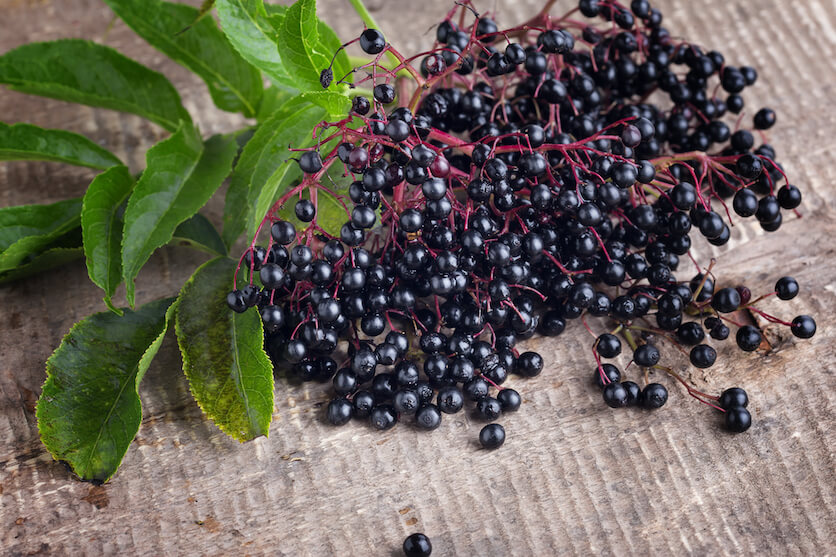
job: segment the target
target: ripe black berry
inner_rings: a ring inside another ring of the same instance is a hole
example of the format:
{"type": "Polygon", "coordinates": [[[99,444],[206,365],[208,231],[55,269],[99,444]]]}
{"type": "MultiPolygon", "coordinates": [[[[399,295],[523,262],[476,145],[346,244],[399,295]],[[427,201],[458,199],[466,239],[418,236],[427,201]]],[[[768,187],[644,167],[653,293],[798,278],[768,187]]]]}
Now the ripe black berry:
{"type": "Polygon", "coordinates": [[[459,412],[462,408],[464,404],[464,398],[460,389],[455,386],[447,386],[439,389],[437,397],[437,405],[440,410],[445,413],[452,414],[459,412]]]}
{"type": "Polygon", "coordinates": [[[690,360],[693,365],[699,368],[706,368],[710,367],[714,364],[717,355],[715,350],[711,346],[704,344],[700,344],[691,349],[690,356],[690,360]]]}
{"type": "Polygon", "coordinates": [[[275,305],[266,305],[261,311],[261,316],[265,329],[269,331],[275,331],[282,327],[285,321],[285,316],[282,308],[275,305]]]}
{"type": "Polygon", "coordinates": [[[374,407],[369,414],[372,426],[378,430],[386,430],[395,426],[398,420],[397,414],[394,408],[390,405],[386,404],[382,404],[374,407]]]}
{"type": "Polygon", "coordinates": [[[743,177],[749,180],[753,180],[759,176],[763,170],[763,162],[756,156],[748,153],[743,155],[738,159],[736,164],[738,173],[743,177]]]}
{"type": "Polygon", "coordinates": [[[500,403],[496,398],[490,397],[486,397],[477,402],[476,411],[477,415],[484,420],[491,421],[496,419],[502,414],[502,407],[500,403]]]}
{"type": "Polygon", "coordinates": [[[625,381],[620,384],[627,392],[627,406],[634,406],[640,404],[641,400],[641,390],[638,384],[634,382],[630,381],[625,381]]]}
{"type": "Polygon", "coordinates": [[[244,300],[243,293],[239,290],[234,290],[227,295],[227,303],[230,308],[237,313],[241,313],[247,310],[248,307],[244,300]]]}
{"type": "Polygon", "coordinates": [[[367,29],[360,35],[360,45],[363,51],[373,55],[382,52],[386,45],[386,43],[383,35],[379,30],[373,29],[367,29]]]}
{"type": "Polygon", "coordinates": [[[733,201],[733,210],[739,215],[743,217],[748,217],[752,216],[756,213],[758,206],[758,200],[756,195],[749,188],[741,188],[735,195],[733,201]]]}
{"type": "Polygon", "coordinates": [[[741,350],[749,352],[757,350],[761,343],[762,339],[760,331],[756,328],[750,325],[746,325],[739,328],[736,334],[736,341],[738,346],[741,350]]]}
{"type": "Polygon", "coordinates": [[[787,184],[778,189],[777,198],[778,202],[781,208],[789,210],[797,208],[801,203],[802,199],[802,195],[799,189],[795,185],[787,184]]]}
{"type": "Polygon", "coordinates": [[[322,160],[318,152],[314,151],[307,151],[300,156],[299,161],[300,168],[307,174],[313,174],[322,169],[322,160]]]}
{"type": "Polygon", "coordinates": [[[303,222],[311,222],[316,214],[316,208],[310,200],[304,199],[298,201],[295,205],[294,210],[296,217],[303,222]]]}
{"type": "Polygon", "coordinates": [[[367,115],[371,107],[369,100],[365,97],[361,96],[357,96],[352,99],[352,112],[361,115],[367,115]]]}
{"type": "Polygon", "coordinates": [[[755,115],[753,119],[756,128],[763,130],[771,128],[775,123],[776,119],[776,115],[774,111],[768,108],[761,108],[755,115]]]}
{"type": "Polygon", "coordinates": [[[441,423],[441,413],[438,407],[433,404],[425,404],[420,407],[416,413],[416,423],[421,429],[432,430],[438,428],[441,423]]]}
{"type": "Polygon", "coordinates": [[[791,326],[791,330],[794,335],[799,338],[806,339],[811,338],[816,333],[816,324],[813,318],[808,315],[799,315],[793,319],[791,326]]]}
{"type": "Polygon", "coordinates": [[[374,87],[373,92],[374,99],[383,104],[388,104],[392,103],[395,99],[396,94],[394,87],[388,84],[379,84],[374,87]]]}
{"type": "Polygon", "coordinates": [[[734,387],[723,391],[719,398],[719,406],[726,410],[737,407],[746,407],[748,404],[748,397],[745,389],[734,387]]]}
{"type": "Polygon", "coordinates": [[[515,371],[521,375],[528,377],[533,377],[540,374],[544,365],[543,357],[537,352],[526,352],[521,354],[517,360],[515,371]]]}
{"type": "Polygon", "coordinates": [[[484,399],[488,396],[489,390],[489,386],[487,382],[479,376],[467,382],[463,385],[463,391],[464,395],[468,400],[475,401],[479,401],[484,399]]]}
{"type": "Polygon", "coordinates": [[[603,388],[603,398],[605,403],[612,408],[616,408],[627,407],[629,400],[629,395],[627,390],[619,382],[611,382],[603,388]]]}
{"type": "Polygon", "coordinates": [[[645,344],[638,347],[634,352],[633,359],[636,364],[642,367],[651,367],[655,365],[659,362],[660,356],[659,350],[654,346],[649,344],[645,344]]]}
{"type": "Polygon", "coordinates": [[[710,329],[710,335],[713,339],[718,340],[724,340],[728,337],[730,333],[730,329],[726,325],[721,322],[719,322],[710,329]]]}
{"type": "Polygon", "coordinates": [[[617,356],[621,353],[621,343],[617,336],[607,333],[606,333],[599,336],[597,340],[596,347],[597,352],[604,358],[613,358],[617,356]]]}
{"type": "Polygon", "coordinates": [[[687,322],[679,326],[676,332],[677,338],[682,344],[689,345],[697,345],[705,338],[705,334],[699,323],[695,322],[687,322]]]}
{"type": "Polygon", "coordinates": [[[493,423],[483,427],[479,435],[479,441],[483,448],[488,449],[495,449],[499,447],[504,443],[506,434],[502,425],[493,423]]]}
{"type": "Polygon", "coordinates": [[[273,290],[280,288],[285,283],[285,273],[283,269],[277,265],[269,262],[268,264],[264,265],[259,272],[259,278],[266,289],[273,290]]]}
{"type": "Polygon", "coordinates": [[[406,557],[430,557],[432,550],[432,545],[430,539],[422,533],[414,533],[406,538],[403,543],[403,551],[406,557]]]}
{"type": "Polygon", "coordinates": [[[599,12],[599,0],[580,0],[579,4],[579,8],[582,14],[587,17],[596,17],[599,12]]]}
{"type": "Polygon", "coordinates": [[[728,313],[736,311],[741,303],[740,295],[737,289],[728,287],[715,292],[711,302],[712,308],[721,313],[728,313]]]}
{"type": "Polygon", "coordinates": [[[329,422],[334,425],[343,425],[351,420],[354,408],[352,402],[345,398],[336,398],[330,402],[327,408],[327,418],[329,422]]]}
{"type": "Polygon", "coordinates": [[[350,368],[345,368],[338,371],[333,378],[333,384],[334,390],[338,395],[345,396],[354,393],[358,387],[357,375],[350,368]]]}
{"type": "Polygon", "coordinates": [[[796,280],[792,277],[787,276],[779,279],[776,283],[775,288],[778,298],[785,300],[793,299],[799,293],[799,286],[796,280]]]}
{"type": "Polygon", "coordinates": [[[643,390],[641,394],[641,406],[647,409],[656,409],[662,407],[667,402],[668,396],[667,389],[662,385],[658,383],[649,383],[643,390]]]}
{"type": "Polygon", "coordinates": [[[724,421],[725,419],[725,426],[728,431],[735,433],[745,432],[751,425],[751,415],[748,410],[742,407],[733,407],[725,411],[724,421]]]}
{"type": "Polygon", "coordinates": [[[418,409],[420,402],[417,392],[413,390],[406,389],[404,390],[397,390],[393,399],[393,405],[397,412],[401,414],[414,414],[418,409]]]}
{"type": "Polygon", "coordinates": [[[362,390],[356,392],[353,398],[354,414],[355,418],[365,418],[369,417],[375,404],[375,399],[372,393],[366,390],[362,390]]]}
{"type": "Polygon", "coordinates": [[[605,364],[601,364],[601,368],[596,367],[593,373],[594,373],[593,377],[595,384],[601,388],[605,387],[605,385],[611,382],[619,382],[621,378],[621,374],[617,367],[611,364],[605,364]],[[606,377],[608,381],[603,381],[601,369],[606,377]]]}
{"type": "Polygon", "coordinates": [[[522,401],[521,397],[517,391],[509,388],[505,388],[500,391],[496,397],[500,404],[503,412],[509,412],[518,410],[521,405],[522,401]]]}

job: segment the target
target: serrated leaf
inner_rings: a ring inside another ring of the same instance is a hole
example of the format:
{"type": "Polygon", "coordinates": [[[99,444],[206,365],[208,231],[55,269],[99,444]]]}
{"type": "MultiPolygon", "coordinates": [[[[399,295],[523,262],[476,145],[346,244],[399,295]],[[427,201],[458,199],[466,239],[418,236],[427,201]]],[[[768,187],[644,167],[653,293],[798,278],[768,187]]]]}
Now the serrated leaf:
{"type": "Polygon", "coordinates": [[[175,323],[176,332],[192,394],[205,414],[226,434],[243,442],[268,433],[273,411],[273,368],[263,348],[263,330],[258,311],[252,310],[239,314],[231,311],[224,300],[231,289],[236,262],[228,258],[217,258],[201,266],[184,286],[180,294],[175,323]]]}
{"type": "Polygon", "coordinates": [[[322,120],[325,111],[297,96],[289,100],[270,117],[261,124],[242,152],[232,176],[226,198],[223,237],[228,247],[246,227],[253,233],[272,202],[260,213],[261,207],[256,206],[262,192],[277,169],[284,168],[282,175],[270,186],[272,191],[266,196],[273,196],[292,179],[301,176],[297,164],[284,164],[292,156],[288,148],[303,148],[313,143],[312,134],[314,126],[322,120]]]}
{"type": "Polygon", "coordinates": [[[76,323],[47,362],[47,377],[36,411],[41,439],[55,460],[66,461],[79,477],[86,480],[107,481],[114,474],[139,428],[142,416],[138,387],[161,343],[174,307],[172,297],[147,304],[135,311],[126,308],[122,316],[109,312],[98,313],[76,323]]]}
{"type": "Polygon", "coordinates": [[[167,139],[153,146],[146,155],[147,166],[135,187],[126,207],[122,240],[122,273],[125,280],[128,299],[132,306],[134,302],[134,280],[140,269],[156,249],[170,241],[177,226],[193,215],[204,205],[230,172],[232,162],[237,152],[237,145],[233,137],[216,136],[203,143],[198,132],[190,125],[183,125],[167,139]]]}
{"type": "Polygon", "coordinates": [[[154,0],[105,0],[112,10],[139,35],[154,47],[201,77],[207,85],[214,103],[223,110],[242,113],[250,118],[255,115],[262,93],[263,86],[260,72],[240,56],[217,26],[212,18],[203,18],[199,10],[190,6],[154,0]]]}
{"type": "Polygon", "coordinates": [[[286,68],[304,85],[301,90],[322,90],[319,79],[321,71],[329,66],[334,53],[325,53],[326,48],[319,41],[319,26],[316,14],[316,0],[299,0],[287,10],[284,16],[282,31],[278,38],[278,46],[286,68]]]}
{"type": "Polygon", "coordinates": [[[47,129],[24,123],[12,124],[0,123],[0,160],[32,160],[61,162],[98,169],[105,169],[122,163],[117,157],[105,149],[81,135],[63,130],[47,129]]]}
{"type": "Polygon", "coordinates": [[[351,109],[352,100],[347,95],[347,86],[342,85],[338,91],[311,91],[302,93],[302,98],[325,109],[328,117],[333,119],[346,117],[351,109]]]}
{"type": "Polygon", "coordinates": [[[181,119],[190,123],[190,117],[182,105],[178,93],[164,76],[128,58],[111,48],[88,41],[77,39],[64,39],[55,41],[25,44],[0,56],[0,81],[16,91],[72,102],[138,114],[171,131],[176,130],[181,119]]]}
{"type": "Polygon", "coordinates": [[[250,63],[264,72],[274,85],[295,91],[299,89],[297,78],[289,72],[276,45],[279,28],[273,26],[282,24],[284,9],[268,15],[263,0],[217,0],[217,11],[223,30],[236,50],[250,63]]]}
{"type": "Polygon", "coordinates": [[[91,281],[105,291],[105,304],[113,310],[111,298],[122,279],[121,266],[121,241],[123,229],[121,213],[134,185],[134,181],[127,167],[123,166],[115,166],[96,177],[88,187],[84,197],[81,218],[84,248],[88,272],[91,281]]]}
{"type": "Polygon", "coordinates": [[[47,205],[32,205],[18,206],[0,209],[0,272],[12,269],[29,257],[39,253],[52,244],[56,239],[79,226],[82,201],[79,197],[47,205]]]}
{"type": "Polygon", "coordinates": [[[81,246],[73,248],[51,248],[35,256],[30,260],[14,268],[4,272],[0,272],[0,284],[4,284],[16,281],[66,264],[81,258],[84,256],[81,246]]]}
{"type": "Polygon", "coordinates": [[[223,256],[227,255],[227,249],[220,235],[214,225],[205,217],[198,213],[178,226],[173,235],[172,243],[186,245],[214,255],[218,255],[223,256]]]}
{"type": "Polygon", "coordinates": [[[51,235],[57,232],[61,234],[78,225],[82,199],[80,197],[45,205],[25,205],[9,207],[0,209],[0,250],[5,250],[22,238],[33,236],[51,235]]]}

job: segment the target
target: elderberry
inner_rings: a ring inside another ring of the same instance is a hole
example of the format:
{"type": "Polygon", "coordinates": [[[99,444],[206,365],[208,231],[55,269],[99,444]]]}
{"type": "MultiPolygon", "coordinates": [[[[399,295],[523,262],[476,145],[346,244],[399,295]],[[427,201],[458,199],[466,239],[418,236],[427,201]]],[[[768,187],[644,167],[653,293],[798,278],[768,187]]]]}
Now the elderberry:
{"type": "MultiPolygon", "coordinates": [[[[535,385],[558,364],[523,345],[536,334],[557,338],[568,327],[584,327],[595,335],[583,349],[596,364],[593,377],[607,406],[657,408],[667,403],[668,389],[660,383],[633,382],[645,372],[678,377],[677,352],[688,352],[687,363],[698,368],[718,367],[717,351],[705,341],[727,339],[734,323],[736,345],[744,351],[758,350],[763,333],[730,314],[745,308],[789,329],[799,339],[816,333],[815,319],[802,314],[789,322],[764,314],[757,305],[770,297],[741,285],[721,287],[724,279],[711,261],[694,260],[701,271],[689,281],[679,272],[707,246],[729,243],[734,220],[753,217],[766,232],[777,231],[802,203],[801,190],[788,182],[771,144],[755,144],[778,120],[773,109],[755,107],[748,127],[733,116],[744,110],[746,90],[758,80],[756,70],[672,35],[662,24],[662,14],[646,0],[632,0],[628,7],[601,0],[578,0],[577,10],[591,21],[519,34],[460,6],[436,27],[437,47],[417,58],[402,55],[375,29],[365,29],[355,42],[374,59],[355,72],[353,83],[373,93],[353,97],[349,114],[316,127],[317,143],[297,156],[302,179],[263,217],[270,244],[247,247],[226,304],[236,313],[255,307],[264,327],[264,347],[277,366],[287,365],[295,379],[331,381],[333,396],[326,409],[326,421],[342,425],[353,417],[384,431],[403,421],[428,430],[440,427],[442,415],[460,412],[466,404],[488,422],[520,408],[521,393],[502,386],[513,372],[535,385]],[[385,51],[402,60],[405,74],[424,76],[423,85],[411,91],[379,62],[385,51]],[[602,360],[620,357],[624,341],[631,347],[634,366],[621,369],[602,360]],[[347,178],[345,190],[333,183],[338,174],[347,178]],[[344,349],[349,353],[342,369],[336,364],[344,349]],[[680,350],[658,350],[666,343],[680,350]]],[[[729,389],[718,398],[729,430],[744,431],[751,422],[746,396],[729,389]]],[[[492,423],[480,431],[482,445],[493,449],[504,442],[504,428],[492,423]]],[[[786,276],[775,283],[774,296],[785,301],[798,296],[798,282],[786,276]]],[[[330,67],[320,73],[323,87],[335,77],[330,67]]]]}
{"type": "Polygon", "coordinates": [[[491,450],[498,448],[503,444],[504,444],[506,435],[504,427],[500,424],[492,423],[483,427],[479,435],[479,441],[483,448],[491,450]]]}
{"type": "Polygon", "coordinates": [[[403,551],[406,557],[430,557],[432,550],[432,545],[430,539],[422,533],[414,533],[406,538],[403,543],[403,551]]]}

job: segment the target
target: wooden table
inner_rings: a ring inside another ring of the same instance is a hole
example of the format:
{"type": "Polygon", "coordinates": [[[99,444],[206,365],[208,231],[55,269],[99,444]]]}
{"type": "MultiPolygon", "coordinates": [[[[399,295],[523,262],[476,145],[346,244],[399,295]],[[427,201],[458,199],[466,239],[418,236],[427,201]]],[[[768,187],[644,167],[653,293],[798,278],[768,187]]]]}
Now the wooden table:
{"type": "MultiPolygon", "coordinates": [[[[557,341],[530,340],[547,358],[547,370],[536,379],[509,381],[525,396],[523,411],[503,419],[509,438],[502,450],[487,453],[475,445],[480,426],[460,412],[430,435],[402,425],[382,435],[358,424],[334,429],[321,421],[328,386],[278,383],[272,435],[243,445],[224,437],[202,414],[188,393],[175,342],[168,338],[143,382],[144,423],[117,476],[105,487],[79,482],[46,452],[38,439],[34,409],[44,376],[44,362],[74,321],[102,308],[100,291],[88,281],[83,261],[0,289],[0,554],[397,555],[404,536],[417,530],[431,535],[437,555],[672,554],[827,554],[836,548],[836,481],[834,463],[836,256],[834,61],[836,57],[836,4],[823,0],[709,0],[702,2],[658,1],[670,29],[708,47],[721,48],[730,63],[755,65],[761,74],[758,85],[745,93],[749,107],[769,105],[779,113],[772,140],[786,169],[805,194],[802,220],[788,219],[780,233],[766,236],[751,226],[735,227],[733,244],[719,259],[720,274],[731,284],[744,280],[755,291],[767,291],[781,275],[795,275],[803,293],[791,302],[770,301],[765,307],[787,318],[806,312],[816,316],[820,332],[810,341],[797,341],[784,331],[772,331],[773,351],[744,354],[725,344],[713,369],[688,372],[697,386],[713,391],[739,384],[748,390],[756,423],[746,435],[728,435],[719,428],[719,417],[670,382],[670,404],[655,413],[609,410],[589,382],[592,367],[587,350],[591,338],[574,326],[557,341]]],[[[109,30],[110,12],[97,0],[1,0],[0,52],[29,41],[75,36],[100,40],[171,77],[205,134],[228,130],[240,120],[212,109],[203,83],[143,43],[119,21],[109,30]]],[[[0,95],[0,119],[74,130],[102,143],[139,170],[146,149],[163,135],[160,129],[137,117],[5,92],[0,95]]],[[[53,163],[0,163],[0,206],[52,201],[80,195],[93,174],[53,163]]],[[[430,25],[451,3],[446,0],[369,0],[381,22],[384,31],[408,52],[431,41],[430,25]]],[[[138,303],[174,293],[203,256],[177,247],[160,250],[138,279],[138,303]]],[[[320,0],[320,13],[346,38],[363,28],[344,0],[320,0]]],[[[509,23],[521,21],[540,2],[497,0],[509,23]]],[[[216,219],[222,206],[214,200],[205,211],[216,219]]]]}

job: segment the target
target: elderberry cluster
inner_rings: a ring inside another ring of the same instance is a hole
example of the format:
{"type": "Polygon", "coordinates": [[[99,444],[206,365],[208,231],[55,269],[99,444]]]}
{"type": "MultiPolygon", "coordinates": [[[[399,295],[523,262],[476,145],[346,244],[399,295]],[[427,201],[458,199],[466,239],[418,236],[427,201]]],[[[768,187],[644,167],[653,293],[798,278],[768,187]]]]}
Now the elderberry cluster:
{"type": "MultiPolygon", "coordinates": [[[[320,124],[317,145],[297,158],[305,177],[276,203],[264,221],[271,226],[268,246],[253,245],[241,256],[249,284],[228,294],[228,303],[235,312],[258,306],[264,325],[266,350],[298,380],[332,381],[335,397],[327,406],[327,420],[337,426],[358,418],[383,431],[408,418],[421,429],[437,429],[444,415],[470,409],[487,423],[521,407],[520,393],[504,386],[510,374],[533,378],[547,365],[538,352],[519,352],[517,344],[535,334],[558,337],[570,322],[579,322],[592,334],[591,353],[597,364],[593,375],[608,406],[656,409],[667,403],[668,388],[648,375],[662,372],[679,381],[697,399],[723,412],[729,431],[745,431],[751,423],[746,392],[736,387],[717,396],[700,392],[661,360],[660,344],[688,352],[691,365],[701,369],[714,365],[717,353],[706,337],[722,343],[734,329],[738,348],[754,352],[765,342],[757,320],[786,325],[798,339],[813,336],[816,322],[803,314],[788,324],[754,306],[771,295],[791,300],[799,286],[790,276],[779,279],[774,291],[753,300],[748,287],[722,284],[712,267],[694,260],[691,242],[728,243],[733,225],[725,200],[739,217],[755,217],[765,231],[773,232],[802,201],[798,188],[789,184],[770,144],[758,142],[776,118],[767,107],[754,113],[754,132],[725,121],[745,108],[740,92],[758,79],[754,68],[728,65],[721,53],[673,39],[647,1],[633,0],[629,10],[613,0],[581,0],[577,8],[593,23],[542,13],[522,26],[501,31],[494,20],[476,14],[469,2],[459,3],[438,26],[433,50],[407,59],[370,28],[356,40],[375,60],[354,71],[372,96],[356,95],[346,119],[320,124]],[[337,236],[325,231],[314,200],[333,194],[347,209],[337,236]],[[634,381],[624,381],[620,368],[601,361],[621,355],[624,338],[640,371],[634,381]],[[417,86],[409,98],[397,98],[399,74],[408,73],[417,86]],[[293,201],[296,223],[278,218],[277,211],[293,201]],[[353,179],[346,192],[333,192],[334,176],[353,179]],[[384,54],[399,60],[396,69],[385,69],[384,54]]],[[[478,438],[486,449],[501,446],[506,436],[502,425],[489,423],[478,438]]],[[[323,70],[324,85],[334,77],[323,70]]]]}

